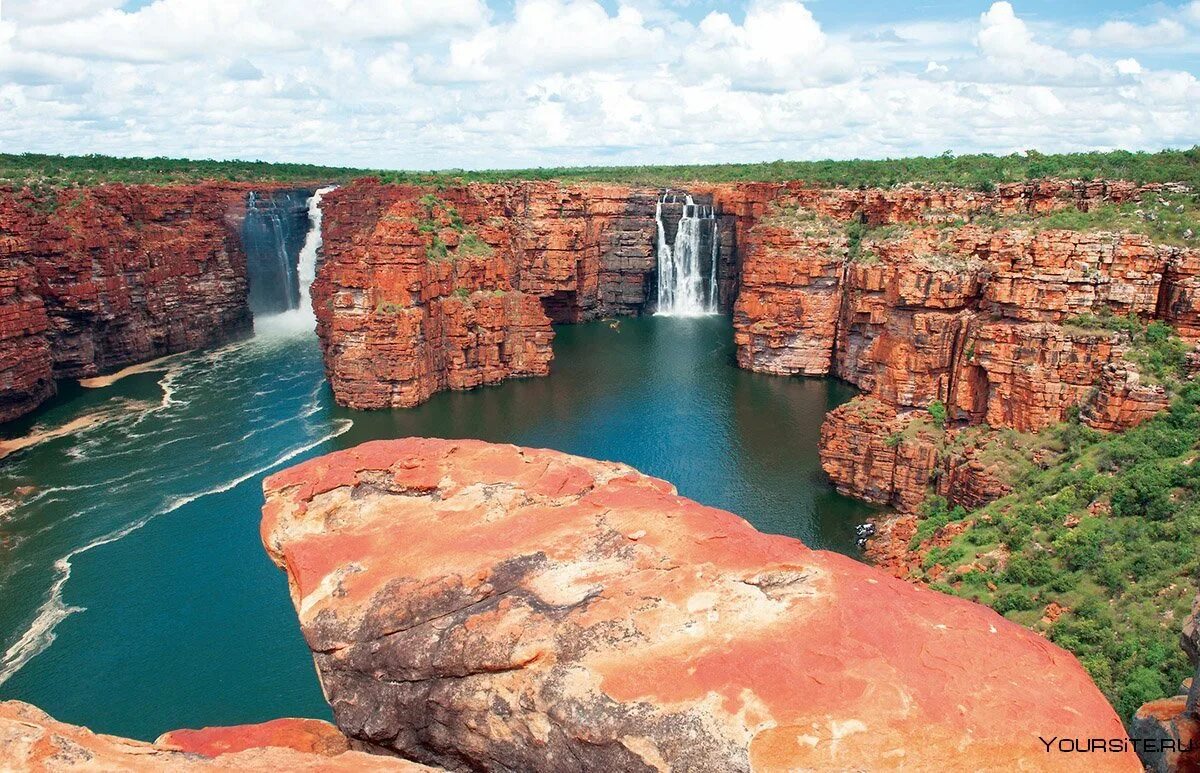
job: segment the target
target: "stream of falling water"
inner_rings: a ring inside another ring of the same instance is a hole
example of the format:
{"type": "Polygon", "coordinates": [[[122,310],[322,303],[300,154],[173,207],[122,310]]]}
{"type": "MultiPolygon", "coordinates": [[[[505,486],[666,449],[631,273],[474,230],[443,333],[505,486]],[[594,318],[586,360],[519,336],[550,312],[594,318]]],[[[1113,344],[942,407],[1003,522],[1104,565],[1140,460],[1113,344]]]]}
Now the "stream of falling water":
{"type": "Polygon", "coordinates": [[[318,254],[322,245],[322,230],[323,215],[320,207],[323,197],[338,186],[329,186],[318,189],[309,199],[307,205],[309,226],[304,243],[298,255],[297,270],[299,281],[299,302],[289,311],[255,320],[255,331],[259,334],[277,334],[288,330],[301,331],[314,331],[316,322],[311,300],[311,287],[316,275],[318,254]]]}
{"type": "MultiPolygon", "coordinates": [[[[299,297],[294,309],[255,320],[255,339],[202,354],[186,354],[167,359],[158,370],[166,373],[158,383],[163,392],[159,403],[130,400],[119,406],[107,406],[96,414],[96,423],[77,434],[78,442],[69,452],[78,462],[96,460],[93,449],[113,448],[112,455],[124,455],[125,438],[137,446],[146,433],[146,424],[156,424],[155,434],[168,439],[177,413],[182,421],[193,420],[185,390],[206,394],[219,393],[241,383],[238,373],[243,359],[262,360],[265,351],[277,350],[298,334],[311,333],[315,324],[310,292],[322,239],[321,198],[337,186],[327,186],[316,191],[307,202],[309,225],[298,259],[299,297]],[[221,373],[219,385],[211,377],[221,373]]],[[[317,428],[299,433],[303,441],[290,447],[266,448],[279,451],[272,459],[270,450],[238,473],[205,489],[174,494],[135,519],[92,533],[92,537],[53,561],[54,576],[48,596],[37,611],[29,628],[0,654],[0,685],[55,641],[58,624],[84,608],[63,603],[62,592],[72,573],[73,560],[82,554],[118,540],[139,529],[155,517],[171,513],[198,498],[224,492],[249,479],[261,475],[348,430],[352,422],[345,420],[319,433],[317,428]]],[[[41,490],[30,500],[31,504],[60,492],[96,490],[84,511],[66,516],[66,521],[105,508],[105,500],[135,484],[149,491],[162,490],[164,481],[173,477],[157,464],[144,463],[142,468],[121,476],[41,490]]],[[[308,401],[288,421],[302,421],[315,413],[321,385],[316,384],[308,401]]],[[[216,452],[232,443],[219,432],[212,431],[187,437],[219,440],[210,450],[216,452]]],[[[22,472],[22,459],[11,463],[6,472],[22,472]]],[[[259,434],[259,430],[249,430],[239,439],[244,442],[259,434]]],[[[19,567],[10,566],[0,573],[0,582],[19,567]]],[[[163,442],[164,448],[182,440],[174,437],[163,442]]],[[[47,524],[42,531],[49,531],[61,524],[47,524]]],[[[226,413],[212,421],[237,417],[226,413]]],[[[102,469],[104,465],[90,464],[88,470],[102,469]]],[[[17,540],[29,539],[33,535],[18,535],[17,540]]],[[[253,396],[270,394],[257,389],[253,396]]],[[[283,383],[296,375],[280,378],[283,383]]]]}
{"type": "Polygon", "coordinates": [[[690,194],[685,194],[673,244],[668,242],[663,217],[664,204],[679,204],[677,195],[667,190],[656,203],[658,283],[656,314],[664,316],[701,316],[719,313],[717,272],[720,244],[719,230],[713,206],[696,204],[690,194]],[[704,266],[703,242],[706,230],[709,236],[708,265],[704,266]]]}

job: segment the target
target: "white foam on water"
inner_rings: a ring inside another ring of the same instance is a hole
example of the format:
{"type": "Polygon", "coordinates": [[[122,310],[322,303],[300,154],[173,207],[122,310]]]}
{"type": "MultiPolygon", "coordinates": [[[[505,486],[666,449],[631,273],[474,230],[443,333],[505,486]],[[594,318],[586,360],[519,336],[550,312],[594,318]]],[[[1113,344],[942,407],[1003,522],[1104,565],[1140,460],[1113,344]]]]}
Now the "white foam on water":
{"type": "Polygon", "coordinates": [[[0,661],[0,686],[33,658],[47,649],[56,639],[55,628],[71,614],[82,611],[86,608],[68,605],[64,602],[62,590],[71,575],[73,558],[97,547],[115,542],[140,529],[159,516],[169,514],[201,498],[229,491],[244,482],[267,472],[349,431],[354,423],[349,419],[340,419],[334,430],[308,443],[290,450],[269,463],[216,486],[192,494],[171,498],[164,507],[71,551],[54,562],[54,569],[57,576],[51,586],[48,598],[39,608],[31,625],[5,652],[0,661]]]}

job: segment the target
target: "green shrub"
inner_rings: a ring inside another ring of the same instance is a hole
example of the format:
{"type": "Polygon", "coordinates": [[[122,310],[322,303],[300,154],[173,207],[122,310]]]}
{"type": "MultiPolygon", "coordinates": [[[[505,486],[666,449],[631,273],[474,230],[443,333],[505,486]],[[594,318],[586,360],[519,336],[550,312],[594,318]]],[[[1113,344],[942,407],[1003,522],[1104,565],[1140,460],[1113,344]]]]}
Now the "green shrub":
{"type": "Polygon", "coordinates": [[[928,406],[928,410],[936,427],[940,429],[944,429],[946,424],[947,416],[947,410],[945,404],[939,400],[935,400],[928,406]]]}

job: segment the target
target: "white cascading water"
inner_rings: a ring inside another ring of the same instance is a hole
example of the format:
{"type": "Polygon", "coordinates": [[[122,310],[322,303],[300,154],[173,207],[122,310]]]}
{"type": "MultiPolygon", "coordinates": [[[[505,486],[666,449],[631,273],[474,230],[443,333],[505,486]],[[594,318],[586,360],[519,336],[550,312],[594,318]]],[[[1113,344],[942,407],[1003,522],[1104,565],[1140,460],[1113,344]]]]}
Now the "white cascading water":
{"type": "Polygon", "coordinates": [[[315,279],[318,253],[322,245],[322,220],[323,216],[320,206],[323,196],[338,186],[328,186],[316,190],[307,203],[309,226],[304,243],[299,253],[297,271],[299,283],[299,301],[297,307],[285,312],[255,321],[255,334],[289,334],[299,331],[312,331],[315,327],[316,322],[310,295],[311,285],[315,279]]]}
{"type": "Polygon", "coordinates": [[[658,281],[656,314],[667,316],[701,316],[719,313],[717,294],[717,277],[716,272],[720,244],[718,227],[713,207],[695,204],[691,196],[686,193],[673,245],[668,243],[663,220],[663,205],[678,203],[676,195],[668,191],[661,196],[656,206],[658,281]],[[702,259],[702,237],[706,226],[711,234],[708,273],[706,278],[702,259]]]}

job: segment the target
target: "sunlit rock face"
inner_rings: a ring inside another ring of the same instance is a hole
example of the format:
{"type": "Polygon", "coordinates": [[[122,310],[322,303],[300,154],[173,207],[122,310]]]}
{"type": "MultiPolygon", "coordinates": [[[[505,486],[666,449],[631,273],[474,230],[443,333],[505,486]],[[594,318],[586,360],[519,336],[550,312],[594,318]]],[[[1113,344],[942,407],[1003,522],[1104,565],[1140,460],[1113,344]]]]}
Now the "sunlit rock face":
{"type": "Polygon", "coordinates": [[[1134,754],[1074,755],[1046,751],[1037,736],[1125,738],[1120,722],[1073,656],[981,606],[908,585],[840,555],[810,550],[794,539],[760,533],[739,517],[680,498],[670,485],[623,466],[546,451],[468,441],[408,439],[370,443],[301,464],[267,479],[262,535],[270,555],[287,573],[293,600],[339,726],[356,744],[444,767],[501,770],[568,770],[1027,769],[1138,770],[1134,754]]]}
{"type": "Polygon", "coordinates": [[[265,771],[321,771],[329,773],[360,771],[429,771],[426,767],[409,762],[350,750],[348,741],[332,724],[308,719],[281,719],[262,724],[177,731],[165,734],[153,744],[95,733],[85,728],[57,721],[36,707],[16,701],[0,702],[0,770],[9,771],[187,771],[226,770],[265,771]]]}
{"type": "Polygon", "coordinates": [[[327,371],[337,401],[356,408],[411,407],[444,389],[466,389],[508,378],[548,375],[554,324],[645,312],[654,270],[656,190],[596,184],[565,186],[554,183],[473,184],[436,189],[361,180],[330,193],[324,200],[324,256],[312,291],[327,371]]]}
{"type": "Polygon", "coordinates": [[[40,197],[29,191],[0,190],[0,422],[26,414],[54,393],[54,379],[90,377],[175,352],[220,344],[250,334],[253,325],[247,299],[246,260],[242,245],[242,223],[249,194],[260,189],[268,196],[273,186],[226,183],[203,183],[183,185],[114,185],[63,189],[40,197]]]}

